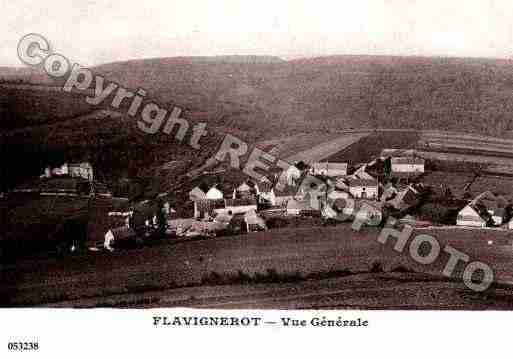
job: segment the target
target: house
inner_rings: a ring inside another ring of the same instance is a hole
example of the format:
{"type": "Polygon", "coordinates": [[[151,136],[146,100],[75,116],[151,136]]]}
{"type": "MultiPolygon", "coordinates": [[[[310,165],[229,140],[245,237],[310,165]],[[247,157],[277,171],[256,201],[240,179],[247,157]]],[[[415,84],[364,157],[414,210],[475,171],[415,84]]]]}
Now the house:
{"type": "Polygon", "coordinates": [[[199,200],[194,201],[194,218],[203,218],[214,217],[219,213],[224,212],[226,208],[224,199],[205,199],[199,200]]]}
{"type": "Polygon", "coordinates": [[[486,227],[489,219],[487,213],[482,211],[482,209],[476,208],[473,204],[469,204],[462,209],[458,214],[457,219],[457,225],[460,226],[481,227],[482,228],[486,227]]]}
{"type": "Polygon", "coordinates": [[[276,205],[276,196],[274,190],[273,185],[271,181],[264,177],[254,186],[256,187],[258,202],[263,205],[267,205],[274,206],[276,205]]]}
{"type": "Polygon", "coordinates": [[[225,205],[224,212],[232,215],[239,214],[243,214],[253,210],[253,211],[257,211],[257,202],[255,198],[242,198],[238,199],[225,199],[225,205]]]}
{"type": "Polygon", "coordinates": [[[256,213],[256,211],[252,210],[253,211],[246,212],[244,215],[244,220],[246,224],[246,231],[249,232],[253,232],[258,231],[267,230],[267,226],[265,220],[256,213]]]}
{"type": "Polygon", "coordinates": [[[258,194],[259,188],[254,183],[246,181],[243,182],[243,183],[233,190],[233,194],[232,199],[241,198],[253,197],[258,194]]]}
{"type": "Polygon", "coordinates": [[[297,185],[300,178],[301,178],[302,172],[297,166],[293,165],[292,165],[285,170],[286,184],[289,186],[295,186],[297,185]]]}
{"type": "Polygon", "coordinates": [[[409,209],[419,204],[420,200],[420,195],[419,191],[414,188],[414,187],[410,185],[405,188],[397,192],[395,196],[386,203],[390,204],[395,210],[404,211],[409,209]]]}
{"type": "Polygon", "coordinates": [[[217,200],[224,199],[224,195],[222,191],[219,189],[218,189],[216,185],[215,185],[211,187],[206,194],[206,199],[213,200],[217,200]]]}
{"type": "Polygon", "coordinates": [[[372,180],[375,178],[367,172],[367,165],[365,164],[360,167],[353,173],[352,177],[355,178],[372,180]]]}
{"type": "Polygon", "coordinates": [[[93,169],[92,165],[88,162],[84,162],[80,163],[70,163],[68,166],[68,172],[71,177],[77,177],[85,179],[91,181],[93,180],[93,169]]]}
{"type": "Polygon", "coordinates": [[[201,186],[196,186],[189,192],[189,196],[190,200],[194,201],[197,200],[201,200],[206,199],[206,194],[205,190],[200,187],[201,186]]]}
{"type": "Polygon", "coordinates": [[[378,181],[375,179],[352,178],[348,180],[349,192],[354,198],[369,199],[378,199],[378,181]]]}
{"type": "Polygon", "coordinates": [[[457,219],[457,225],[479,227],[485,227],[488,225],[500,226],[506,221],[508,202],[504,197],[494,195],[491,191],[486,191],[476,197],[466,206],[459,212],[457,219]]]}
{"type": "Polygon", "coordinates": [[[412,174],[419,174],[425,172],[425,160],[421,158],[413,156],[409,156],[405,157],[391,157],[391,170],[392,174],[405,174],[403,173],[412,174]]]}
{"type": "Polygon", "coordinates": [[[341,208],[342,214],[355,220],[359,220],[366,224],[370,226],[378,226],[382,222],[383,218],[383,203],[381,202],[365,200],[356,200],[349,202],[345,202],[343,208],[341,208]]]}
{"type": "Polygon", "coordinates": [[[332,177],[341,177],[347,175],[348,165],[347,163],[342,163],[319,162],[315,163],[312,163],[310,169],[310,173],[314,175],[322,175],[332,177]]]}

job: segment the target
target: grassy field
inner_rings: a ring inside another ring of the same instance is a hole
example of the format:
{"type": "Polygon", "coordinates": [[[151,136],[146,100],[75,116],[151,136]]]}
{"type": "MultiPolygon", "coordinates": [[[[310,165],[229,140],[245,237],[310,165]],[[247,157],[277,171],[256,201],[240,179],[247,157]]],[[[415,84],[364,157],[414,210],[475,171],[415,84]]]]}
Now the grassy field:
{"type": "Polygon", "coordinates": [[[324,159],[333,162],[348,162],[353,165],[359,163],[368,162],[380,155],[381,151],[385,148],[412,148],[418,140],[418,136],[417,132],[411,131],[397,131],[384,131],[374,132],[369,135],[364,137],[340,151],[324,159]]]}
{"type": "Polygon", "coordinates": [[[414,309],[437,310],[447,309],[456,310],[513,310],[513,297],[511,288],[504,286],[497,286],[485,294],[478,294],[465,287],[461,282],[405,271],[398,266],[397,271],[353,274],[348,273],[331,278],[310,279],[304,278],[285,278],[280,282],[270,282],[250,285],[241,283],[211,285],[127,294],[56,303],[43,306],[62,308],[76,307],[85,308],[105,307],[130,308],[174,307],[229,309],[349,309],[357,310],[371,309],[414,309]]]}
{"type": "MultiPolygon", "coordinates": [[[[430,283],[436,288],[447,281],[440,279],[440,272],[449,257],[444,255],[431,266],[424,266],[413,262],[407,255],[393,252],[393,242],[383,246],[376,241],[378,233],[372,230],[355,233],[346,224],[334,227],[290,228],[234,237],[219,238],[214,240],[192,241],[109,254],[105,253],[95,253],[68,258],[43,260],[37,263],[29,262],[20,262],[12,266],[4,266],[0,274],[2,297],[6,306],[69,302],[79,305],[83,299],[86,305],[88,299],[104,301],[108,297],[120,295],[127,300],[137,293],[166,291],[182,287],[199,287],[223,284],[223,278],[239,278],[251,286],[258,284],[259,279],[263,283],[299,281],[303,279],[316,280],[353,274],[392,272],[409,272],[430,274],[422,281],[411,276],[410,289],[420,290],[430,283]]],[[[447,229],[427,232],[437,237],[443,246],[446,242],[468,254],[472,260],[481,260],[492,264],[498,281],[513,283],[511,233],[501,232],[454,230],[447,229]],[[493,245],[488,244],[488,239],[493,239],[493,245]]],[[[385,293],[375,299],[375,307],[386,306],[386,297],[385,293]]],[[[363,297],[353,301],[354,305],[369,305],[363,297]]],[[[348,281],[340,289],[354,288],[356,282],[348,281]]],[[[454,274],[456,279],[460,276],[463,266],[458,266],[454,274]]],[[[369,283],[368,291],[376,292],[369,283]]],[[[509,297],[512,291],[504,289],[509,297]]],[[[227,283],[238,285],[237,280],[227,283]]],[[[461,287],[451,285],[451,290],[461,287]]]]}

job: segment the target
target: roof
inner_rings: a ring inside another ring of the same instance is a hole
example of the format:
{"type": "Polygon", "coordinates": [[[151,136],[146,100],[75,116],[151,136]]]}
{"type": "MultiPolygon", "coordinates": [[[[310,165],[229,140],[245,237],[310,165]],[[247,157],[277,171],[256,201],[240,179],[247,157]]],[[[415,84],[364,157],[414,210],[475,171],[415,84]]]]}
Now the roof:
{"type": "Polygon", "coordinates": [[[206,197],[206,194],[200,187],[196,186],[189,192],[190,197],[199,198],[197,199],[202,199],[206,197]]]}
{"type": "Polygon", "coordinates": [[[208,196],[206,197],[213,196],[217,196],[224,197],[224,195],[223,191],[222,191],[215,186],[211,187],[213,188],[210,188],[206,195],[208,196]]]}
{"type": "Polygon", "coordinates": [[[374,177],[370,175],[370,174],[366,172],[367,170],[367,166],[368,165],[364,164],[354,172],[353,177],[354,178],[370,179],[374,179],[374,177]]]}
{"type": "Polygon", "coordinates": [[[352,178],[348,180],[348,182],[350,187],[364,186],[368,187],[375,186],[377,187],[378,185],[378,181],[374,179],[368,179],[356,178],[352,178]]]}
{"type": "Polygon", "coordinates": [[[236,190],[240,192],[247,192],[251,191],[252,188],[247,184],[248,183],[244,181],[241,185],[238,186],[236,190]]]}
{"type": "Polygon", "coordinates": [[[408,156],[406,157],[392,157],[391,159],[391,163],[394,164],[418,164],[422,165],[425,164],[425,160],[422,158],[412,156],[408,156]]]}

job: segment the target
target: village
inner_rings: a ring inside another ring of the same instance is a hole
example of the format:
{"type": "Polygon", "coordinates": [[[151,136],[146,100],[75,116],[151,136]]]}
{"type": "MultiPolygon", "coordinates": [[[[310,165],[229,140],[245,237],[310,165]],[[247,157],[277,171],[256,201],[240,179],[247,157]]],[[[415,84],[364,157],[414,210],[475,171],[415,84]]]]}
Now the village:
{"type": "MultiPolygon", "coordinates": [[[[18,187],[7,195],[12,196],[27,194],[49,198],[102,198],[112,203],[99,222],[103,222],[101,244],[95,238],[96,245],[87,245],[92,250],[105,249],[109,251],[151,243],[152,241],[202,239],[260,231],[267,231],[282,227],[303,226],[336,225],[353,220],[356,216],[368,226],[383,226],[390,217],[397,219],[398,225],[410,225],[414,227],[450,227],[480,230],[513,230],[513,216],[511,197],[497,193],[491,188],[474,196],[470,193],[451,188],[450,181],[433,184],[428,181],[430,161],[419,156],[413,151],[384,149],[381,154],[369,162],[354,166],[339,162],[297,162],[279,174],[275,171],[271,178],[265,177],[257,181],[247,178],[235,184],[223,180],[222,170],[213,180],[206,178],[202,180],[188,192],[185,203],[174,201],[167,197],[131,201],[126,198],[115,198],[106,186],[93,180],[93,167],[89,162],[64,164],[56,168],[47,167],[40,177],[37,188],[18,187]],[[308,179],[323,183],[322,190],[313,191],[307,188],[308,179]]],[[[90,203],[87,208],[83,205],[82,211],[91,211],[90,203]]]]}
{"type": "MultiPolygon", "coordinates": [[[[203,183],[190,190],[188,199],[194,206],[193,216],[189,218],[177,218],[175,208],[171,208],[168,202],[162,203],[158,212],[146,214],[146,218],[135,221],[145,226],[147,230],[160,228],[169,236],[190,238],[235,235],[246,232],[271,230],[278,227],[292,225],[336,225],[344,214],[347,222],[358,216],[369,226],[383,226],[389,216],[399,219],[399,224],[407,224],[417,227],[445,227],[454,226],[473,229],[513,230],[512,207],[510,198],[494,193],[493,188],[472,198],[466,193],[460,198],[452,194],[450,187],[441,182],[438,186],[426,185],[422,179],[426,172],[427,160],[416,156],[410,152],[403,152],[401,156],[386,156],[388,150],[384,150],[382,156],[352,169],[347,163],[325,162],[310,163],[298,162],[288,168],[283,176],[275,175],[272,181],[265,177],[259,181],[248,179],[235,186],[228,186],[221,181],[210,185],[203,183]],[[325,184],[323,192],[310,191],[305,184],[307,175],[325,184]]],[[[105,237],[105,248],[112,250],[116,242],[139,236],[140,227],[132,224],[134,219],[144,211],[133,210],[109,214],[125,224],[111,229],[105,237]]]]}

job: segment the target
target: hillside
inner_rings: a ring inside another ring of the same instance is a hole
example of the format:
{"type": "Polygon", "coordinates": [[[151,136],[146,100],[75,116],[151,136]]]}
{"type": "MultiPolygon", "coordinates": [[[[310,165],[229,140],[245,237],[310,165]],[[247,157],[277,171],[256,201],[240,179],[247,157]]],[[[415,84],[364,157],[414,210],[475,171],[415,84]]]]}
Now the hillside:
{"type": "MultiPolygon", "coordinates": [[[[90,108],[78,94],[62,94],[47,86],[33,86],[39,75],[29,72],[15,81],[4,79],[0,86],[0,109],[3,146],[1,160],[9,164],[9,174],[4,171],[2,183],[12,182],[13,178],[26,175],[25,169],[35,164],[39,166],[50,158],[57,160],[91,158],[105,176],[118,176],[128,171],[128,175],[152,172],[161,164],[173,160],[183,160],[196,163],[213,151],[225,132],[235,133],[250,142],[313,132],[327,133],[348,128],[405,128],[451,130],[491,135],[502,137],[512,135],[513,127],[510,116],[513,111],[513,65],[506,60],[352,56],[329,57],[284,61],[270,57],[215,57],[146,59],[112,63],[95,67],[94,71],[129,88],[145,88],[148,92],[147,99],[153,99],[166,106],[178,105],[185,109],[183,116],[194,121],[206,121],[212,137],[207,141],[206,152],[196,153],[168,138],[141,135],[133,126],[133,122],[114,112],[90,108]],[[21,159],[27,159],[25,168],[14,166],[21,159]],[[11,157],[14,150],[19,158],[11,157]]],[[[0,74],[14,73],[0,68],[0,74]]]]}

